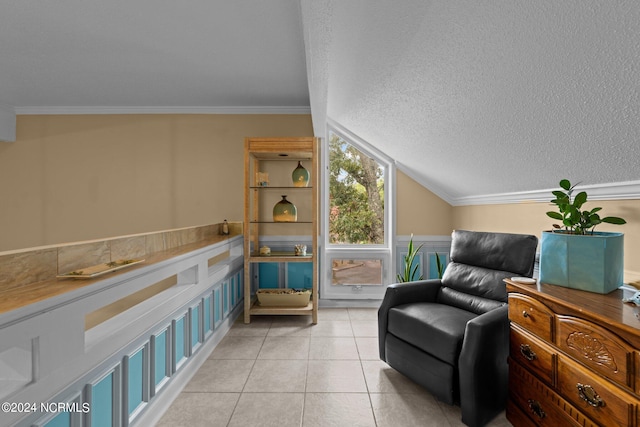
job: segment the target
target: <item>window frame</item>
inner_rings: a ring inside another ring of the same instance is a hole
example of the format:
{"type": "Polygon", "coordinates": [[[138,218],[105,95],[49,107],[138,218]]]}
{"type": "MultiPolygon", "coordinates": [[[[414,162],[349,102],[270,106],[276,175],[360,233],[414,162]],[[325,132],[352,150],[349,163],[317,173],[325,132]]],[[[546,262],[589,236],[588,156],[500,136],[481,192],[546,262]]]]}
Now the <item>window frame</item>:
{"type": "Polygon", "coordinates": [[[392,159],[373,147],[361,138],[345,129],[334,121],[328,120],[321,158],[322,167],[321,208],[321,216],[323,234],[321,241],[324,247],[322,251],[320,284],[321,298],[326,299],[382,299],[387,285],[393,282],[396,269],[394,250],[396,237],[395,214],[396,173],[395,164],[392,159]],[[384,170],[384,242],[380,244],[334,244],[329,242],[329,142],[332,132],[368,156],[376,160],[384,170]],[[332,285],[332,263],[333,259],[382,259],[382,285],[332,285]]]}

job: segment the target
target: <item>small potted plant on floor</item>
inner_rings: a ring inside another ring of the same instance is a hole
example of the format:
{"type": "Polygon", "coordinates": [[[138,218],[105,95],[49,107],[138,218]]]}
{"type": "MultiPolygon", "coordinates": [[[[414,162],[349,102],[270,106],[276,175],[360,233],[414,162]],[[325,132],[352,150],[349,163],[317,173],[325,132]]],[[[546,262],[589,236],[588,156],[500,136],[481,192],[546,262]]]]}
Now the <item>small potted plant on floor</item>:
{"type": "Polygon", "coordinates": [[[593,231],[596,226],[603,223],[623,225],[627,222],[622,218],[610,216],[600,218],[601,207],[597,207],[587,210],[582,209],[587,200],[587,194],[584,190],[573,196],[575,185],[571,185],[570,180],[564,179],[560,181],[561,190],[553,191],[555,198],[551,201],[559,210],[546,213],[550,218],[561,221],[562,225],[554,224],[554,230],[542,232],[540,256],[540,282],[605,294],[611,292],[623,284],[623,233],[593,231]]]}
{"type": "Polygon", "coordinates": [[[403,257],[403,270],[402,274],[397,274],[397,278],[398,282],[409,282],[417,280],[422,280],[423,276],[421,275],[417,278],[419,263],[414,265],[415,258],[420,250],[424,246],[422,244],[416,248],[413,243],[413,234],[411,234],[407,249],[407,255],[403,257]]]}

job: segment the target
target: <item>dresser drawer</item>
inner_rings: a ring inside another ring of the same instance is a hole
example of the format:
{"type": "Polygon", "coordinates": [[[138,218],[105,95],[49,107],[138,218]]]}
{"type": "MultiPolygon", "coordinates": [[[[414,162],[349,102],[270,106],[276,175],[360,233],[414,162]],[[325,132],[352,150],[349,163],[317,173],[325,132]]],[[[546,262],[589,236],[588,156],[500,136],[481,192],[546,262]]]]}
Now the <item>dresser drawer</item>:
{"type": "Polygon", "coordinates": [[[561,354],[558,358],[558,375],[557,388],[560,394],[570,401],[588,417],[603,425],[610,426],[634,426],[636,421],[636,413],[639,400],[613,384],[591,372],[577,363],[572,361],[561,354]]]}
{"type": "Polygon", "coordinates": [[[512,322],[516,323],[537,336],[548,342],[553,342],[553,324],[554,314],[548,307],[532,298],[522,294],[516,293],[510,293],[508,297],[509,313],[509,318],[512,322]]]}
{"type": "Polygon", "coordinates": [[[554,385],[554,367],[555,353],[552,348],[514,324],[512,324],[510,338],[510,354],[511,358],[519,362],[528,369],[533,372],[545,382],[550,385],[554,385]]]}
{"type": "MultiPolygon", "coordinates": [[[[518,363],[511,359],[509,363],[510,372],[509,379],[510,401],[529,417],[537,426],[554,426],[596,427],[599,426],[572,405],[540,381],[525,368],[518,363]]],[[[520,426],[517,411],[510,410],[514,419],[509,419],[514,426],[520,426]]]]}
{"type": "Polygon", "coordinates": [[[598,373],[631,390],[635,387],[633,375],[633,367],[635,352],[633,347],[616,335],[605,329],[588,321],[576,317],[558,315],[556,319],[556,344],[560,349],[598,373]]]}
{"type": "MultiPolygon", "coordinates": [[[[635,383],[635,392],[640,395],[640,351],[635,351],[634,354],[635,364],[635,368],[634,372],[636,373],[634,377],[635,383]]],[[[638,424],[640,427],[640,422],[638,424]]],[[[640,414],[639,415],[639,420],[640,418],[640,414]]],[[[640,408],[639,411],[640,412],[640,408]]]]}
{"type": "Polygon", "coordinates": [[[513,400],[508,400],[506,408],[506,419],[510,422],[512,426],[523,427],[536,427],[536,424],[525,414],[523,410],[518,407],[513,400]]]}

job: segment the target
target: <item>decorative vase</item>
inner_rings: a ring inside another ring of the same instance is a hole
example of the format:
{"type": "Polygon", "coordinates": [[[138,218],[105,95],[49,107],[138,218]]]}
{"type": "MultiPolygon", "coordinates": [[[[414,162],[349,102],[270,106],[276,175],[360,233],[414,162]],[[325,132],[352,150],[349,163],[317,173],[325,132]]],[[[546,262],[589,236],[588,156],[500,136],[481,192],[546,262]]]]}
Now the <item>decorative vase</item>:
{"type": "Polygon", "coordinates": [[[297,166],[292,173],[293,186],[297,187],[307,187],[309,182],[309,173],[302,165],[299,160],[297,166]]]}
{"type": "Polygon", "coordinates": [[[286,195],[282,195],[282,200],[277,203],[276,204],[273,209],[273,218],[274,222],[297,222],[297,210],[294,204],[287,200],[286,195]]]}
{"type": "Polygon", "coordinates": [[[540,263],[540,282],[602,294],[606,294],[616,289],[623,284],[623,233],[595,232],[591,235],[576,235],[567,233],[543,231],[541,240],[540,263]]]}

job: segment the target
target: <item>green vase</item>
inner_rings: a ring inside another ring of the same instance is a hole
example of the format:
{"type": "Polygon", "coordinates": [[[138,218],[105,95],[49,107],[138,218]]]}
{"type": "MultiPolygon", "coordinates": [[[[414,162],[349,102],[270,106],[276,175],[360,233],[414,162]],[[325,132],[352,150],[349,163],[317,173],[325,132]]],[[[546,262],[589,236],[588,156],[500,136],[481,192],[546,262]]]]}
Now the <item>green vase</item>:
{"type": "Polygon", "coordinates": [[[282,200],[277,203],[276,204],[273,209],[273,218],[274,222],[297,222],[297,209],[294,204],[290,202],[286,199],[287,195],[282,195],[282,200]]]}
{"type": "Polygon", "coordinates": [[[302,165],[299,160],[297,166],[292,173],[293,186],[297,187],[307,187],[309,182],[309,173],[302,165]]]}

